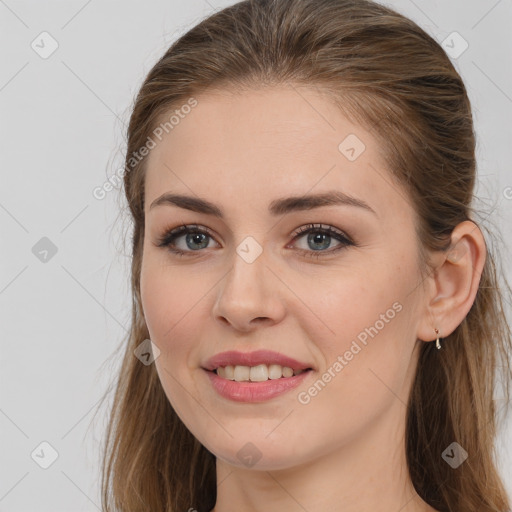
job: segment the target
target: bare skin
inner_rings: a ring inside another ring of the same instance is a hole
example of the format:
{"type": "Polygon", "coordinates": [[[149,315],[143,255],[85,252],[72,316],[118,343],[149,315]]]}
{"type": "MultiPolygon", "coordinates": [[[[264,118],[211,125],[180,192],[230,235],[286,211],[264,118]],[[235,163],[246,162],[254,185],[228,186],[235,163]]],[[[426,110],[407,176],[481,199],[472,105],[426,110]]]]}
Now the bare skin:
{"type": "Polygon", "coordinates": [[[458,225],[451,238],[456,253],[431,255],[438,271],[424,279],[419,273],[413,211],[403,192],[393,185],[371,134],[348,121],[318,90],[283,87],[237,93],[212,91],[197,97],[198,105],[149,153],[145,190],[146,225],[141,280],[141,298],[151,338],[162,352],[155,362],[164,391],[185,425],[201,443],[217,457],[217,501],[213,512],[246,511],[426,512],[435,510],[416,494],[407,470],[404,443],[406,407],[421,345],[436,340],[435,327],[446,337],[459,325],[473,304],[485,258],[485,242],[479,229],[469,220],[458,225]],[[201,366],[213,355],[226,350],[252,351],[258,349],[274,350],[310,364],[313,369],[300,387],[263,402],[241,404],[218,395],[201,366]],[[341,191],[366,202],[372,210],[349,205],[331,205],[273,216],[267,208],[277,198],[334,191],[341,191]],[[167,204],[151,207],[152,202],[167,192],[203,198],[222,209],[224,219],[167,204]],[[202,246],[198,237],[187,240],[185,233],[173,241],[176,247],[188,253],[181,257],[158,245],[166,230],[190,223],[210,230],[202,246]],[[335,252],[344,242],[316,230],[296,236],[297,229],[312,223],[332,227],[353,241],[335,252]],[[341,142],[353,133],[366,147],[352,162],[338,149],[341,142]],[[250,235],[263,251],[250,264],[235,250],[250,235]],[[330,370],[331,380],[314,395],[309,389],[330,370]],[[251,451],[256,463],[249,467],[238,455],[241,448],[251,451]],[[362,344],[363,332],[373,326],[376,332],[362,344]],[[333,369],[340,355],[346,363],[340,372],[333,369]]]}

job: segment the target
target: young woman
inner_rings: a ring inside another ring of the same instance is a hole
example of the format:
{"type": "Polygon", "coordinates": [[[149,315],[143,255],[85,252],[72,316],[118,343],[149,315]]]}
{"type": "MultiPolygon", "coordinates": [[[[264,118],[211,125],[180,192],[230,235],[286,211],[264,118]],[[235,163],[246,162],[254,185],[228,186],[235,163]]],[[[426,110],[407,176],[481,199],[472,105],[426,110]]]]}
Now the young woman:
{"type": "Polygon", "coordinates": [[[496,409],[493,394],[499,367],[509,395],[511,338],[495,261],[471,207],[475,182],[475,144],[470,103],[463,82],[443,49],[415,23],[386,7],[366,0],[247,0],[213,14],[177,40],[150,71],[137,96],[129,124],[124,187],[133,223],[133,315],[106,440],[103,473],[103,507],[106,512],[267,511],[506,512],[510,506],[495,460],[496,409]]]}

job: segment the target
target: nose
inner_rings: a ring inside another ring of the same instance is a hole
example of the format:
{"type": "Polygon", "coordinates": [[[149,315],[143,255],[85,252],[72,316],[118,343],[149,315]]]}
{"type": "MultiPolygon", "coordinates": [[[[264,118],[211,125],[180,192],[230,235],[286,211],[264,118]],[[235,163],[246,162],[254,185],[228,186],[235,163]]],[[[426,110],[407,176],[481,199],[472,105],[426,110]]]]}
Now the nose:
{"type": "Polygon", "coordinates": [[[276,271],[268,268],[266,259],[263,253],[251,263],[244,260],[239,254],[235,253],[232,267],[221,281],[219,285],[213,311],[214,318],[235,330],[249,332],[262,325],[270,326],[280,322],[285,315],[285,307],[282,295],[282,282],[275,276],[276,271]]]}

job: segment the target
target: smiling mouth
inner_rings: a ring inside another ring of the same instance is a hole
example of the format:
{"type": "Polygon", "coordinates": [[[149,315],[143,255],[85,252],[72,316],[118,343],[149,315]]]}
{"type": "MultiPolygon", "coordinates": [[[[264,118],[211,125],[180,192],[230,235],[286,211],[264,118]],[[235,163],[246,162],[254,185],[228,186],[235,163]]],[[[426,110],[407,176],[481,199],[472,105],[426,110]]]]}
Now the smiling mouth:
{"type": "Polygon", "coordinates": [[[235,365],[222,366],[211,371],[220,377],[228,380],[240,382],[263,382],[269,380],[285,379],[313,370],[311,368],[296,370],[292,368],[275,364],[266,365],[266,363],[251,367],[247,366],[235,365]]]}

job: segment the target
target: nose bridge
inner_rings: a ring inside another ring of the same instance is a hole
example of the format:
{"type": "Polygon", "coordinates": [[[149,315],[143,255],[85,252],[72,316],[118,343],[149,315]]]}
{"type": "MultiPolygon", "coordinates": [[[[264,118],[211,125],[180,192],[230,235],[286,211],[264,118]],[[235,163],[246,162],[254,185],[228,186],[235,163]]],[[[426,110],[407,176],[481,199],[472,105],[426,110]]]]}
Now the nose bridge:
{"type": "Polygon", "coordinates": [[[255,246],[244,241],[237,247],[232,259],[232,267],[226,278],[222,291],[223,295],[229,296],[241,303],[249,303],[250,300],[261,300],[265,292],[264,290],[266,279],[265,273],[269,271],[266,268],[266,255],[263,254],[263,247],[258,252],[255,246]]]}
{"type": "Polygon", "coordinates": [[[219,289],[214,310],[215,316],[221,316],[230,323],[241,328],[257,318],[271,318],[275,320],[280,311],[276,279],[267,267],[269,260],[268,256],[261,245],[251,237],[247,237],[237,246],[232,259],[232,267],[225,277],[219,289]]]}

